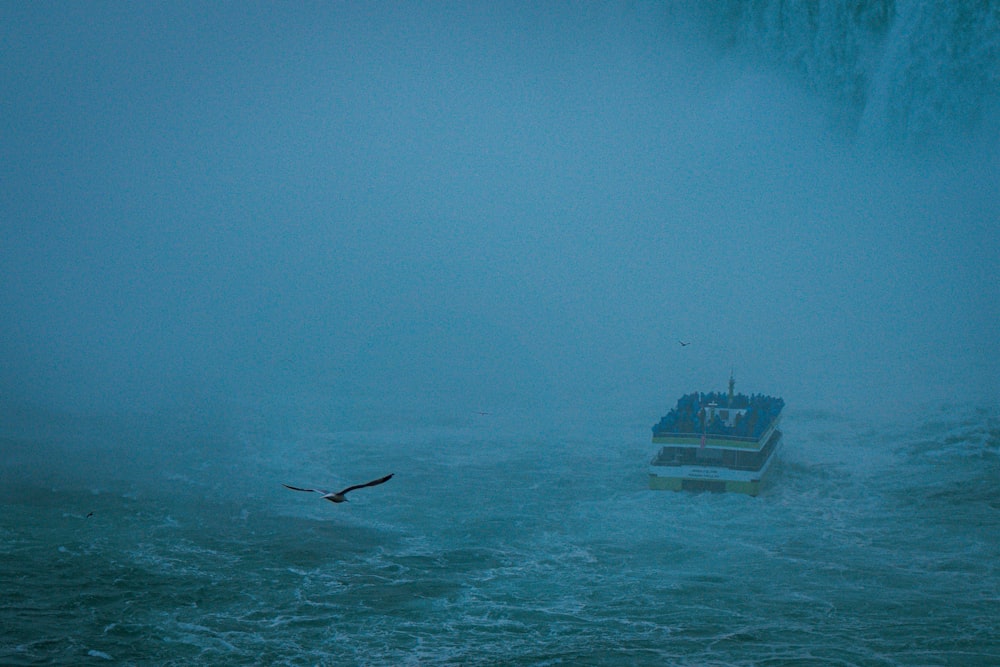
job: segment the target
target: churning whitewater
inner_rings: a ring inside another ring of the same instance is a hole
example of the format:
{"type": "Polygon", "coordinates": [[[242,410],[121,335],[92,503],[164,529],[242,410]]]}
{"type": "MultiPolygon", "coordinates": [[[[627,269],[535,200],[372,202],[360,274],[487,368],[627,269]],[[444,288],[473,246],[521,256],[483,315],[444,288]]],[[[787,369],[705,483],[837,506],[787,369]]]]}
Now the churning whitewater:
{"type": "Polygon", "coordinates": [[[789,411],[781,460],[761,495],[655,492],[646,488],[643,425],[626,428],[613,424],[561,437],[519,429],[511,423],[358,431],[270,432],[260,424],[239,434],[211,432],[204,423],[157,434],[136,425],[97,426],[78,435],[98,458],[133,451],[151,463],[142,479],[127,479],[93,462],[65,458],[82,443],[42,437],[6,437],[0,555],[3,589],[0,663],[139,664],[431,665],[458,664],[901,665],[990,664],[1000,660],[996,606],[1000,598],[1000,489],[1000,415],[983,409],[947,409],[907,425],[854,423],[839,414],[789,411]],[[304,468],[339,474],[335,467],[360,473],[388,463],[406,472],[348,504],[302,503],[276,481],[304,468]],[[44,479],[11,483],[14,468],[43,465],[44,479]],[[198,453],[209,443],[219,454],[208,461],[198,453]]]}

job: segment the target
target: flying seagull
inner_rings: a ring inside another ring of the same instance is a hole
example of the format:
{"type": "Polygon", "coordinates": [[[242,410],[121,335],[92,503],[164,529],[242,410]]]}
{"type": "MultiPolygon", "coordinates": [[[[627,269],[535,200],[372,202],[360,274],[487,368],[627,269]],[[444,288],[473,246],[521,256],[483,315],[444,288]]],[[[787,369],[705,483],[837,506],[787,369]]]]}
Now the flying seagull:
{"type": "Polygon", "coordinates": [[[690,342],[686,342],[678,339],[679,344],[683,347],[690,345],[690,342]]]}
{"type": "Polygon", "coordinates": [[[350,486],[338,492],[329,492],[321,490],[301,488],[283,484],[288,489],[305,492],[312,492],[319,493],[325,499],[335,503],[347,502],[346,494],[351,491],[356,489],[383,484],[393,477],[393,473],[384,477],[362,484],[350,486]]]}

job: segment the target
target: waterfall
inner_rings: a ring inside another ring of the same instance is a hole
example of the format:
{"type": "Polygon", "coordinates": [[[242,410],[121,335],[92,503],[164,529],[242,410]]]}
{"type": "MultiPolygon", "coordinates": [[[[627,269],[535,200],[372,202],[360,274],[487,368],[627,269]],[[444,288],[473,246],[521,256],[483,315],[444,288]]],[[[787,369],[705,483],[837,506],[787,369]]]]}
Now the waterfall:
{"type": "Polygon", "coordinates": [[[1000,2],[963,0],[949,2],[926,0],[834,0],[823,2],[788,2],[781,0],[730,0],[693,6],[679,1],[674,11],[694,15],[712,43],[749,61],[781,70],[830,104],[831,121],[866,142],[895,142],[915,145],[946,142],[962,137],[976,137],[996,144],[1000,138],[1000,2]]]}

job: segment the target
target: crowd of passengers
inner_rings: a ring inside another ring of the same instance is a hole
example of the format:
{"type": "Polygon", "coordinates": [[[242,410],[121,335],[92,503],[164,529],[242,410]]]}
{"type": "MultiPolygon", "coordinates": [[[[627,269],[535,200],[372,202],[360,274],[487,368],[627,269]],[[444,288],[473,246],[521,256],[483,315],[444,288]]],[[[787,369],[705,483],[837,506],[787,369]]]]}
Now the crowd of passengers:
{"type": "Polygon", "coordinates": [[[721,392],[700,393],[696,392],[682,396],[676,406],[653,427],[654,435],[660,433],[706,433],[710,435],[718,435],[759,438],[780,413],[784,405],[783,399],[760,394],[747,395],[743,394],[735,394],[730,405],[728,394],[721,392]],[[747,410],[736,416],[732,427],[726,425],[718,412],[727,408],[747,410]],[[706,426],[704,422],[710,411],[705,409],[712,402],[717,404],[716,413],[706,426]]]}

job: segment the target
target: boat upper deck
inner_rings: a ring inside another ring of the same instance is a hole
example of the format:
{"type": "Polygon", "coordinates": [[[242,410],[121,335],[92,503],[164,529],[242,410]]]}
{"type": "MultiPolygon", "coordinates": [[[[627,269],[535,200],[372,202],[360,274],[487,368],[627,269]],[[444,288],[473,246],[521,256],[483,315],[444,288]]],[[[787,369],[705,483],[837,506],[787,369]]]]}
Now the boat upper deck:
{"type": "Polygon", "coordinates": [[[729,394],[717,392],[686,394],[679,399],[676,406],[653,427],[653,441],[681,445],[689,444],[740,449],[755,449],[760,447],[777,425],[785,402],[781,398],[758,394],[750,395],[732,393],[732,379],[729,394]]]}

